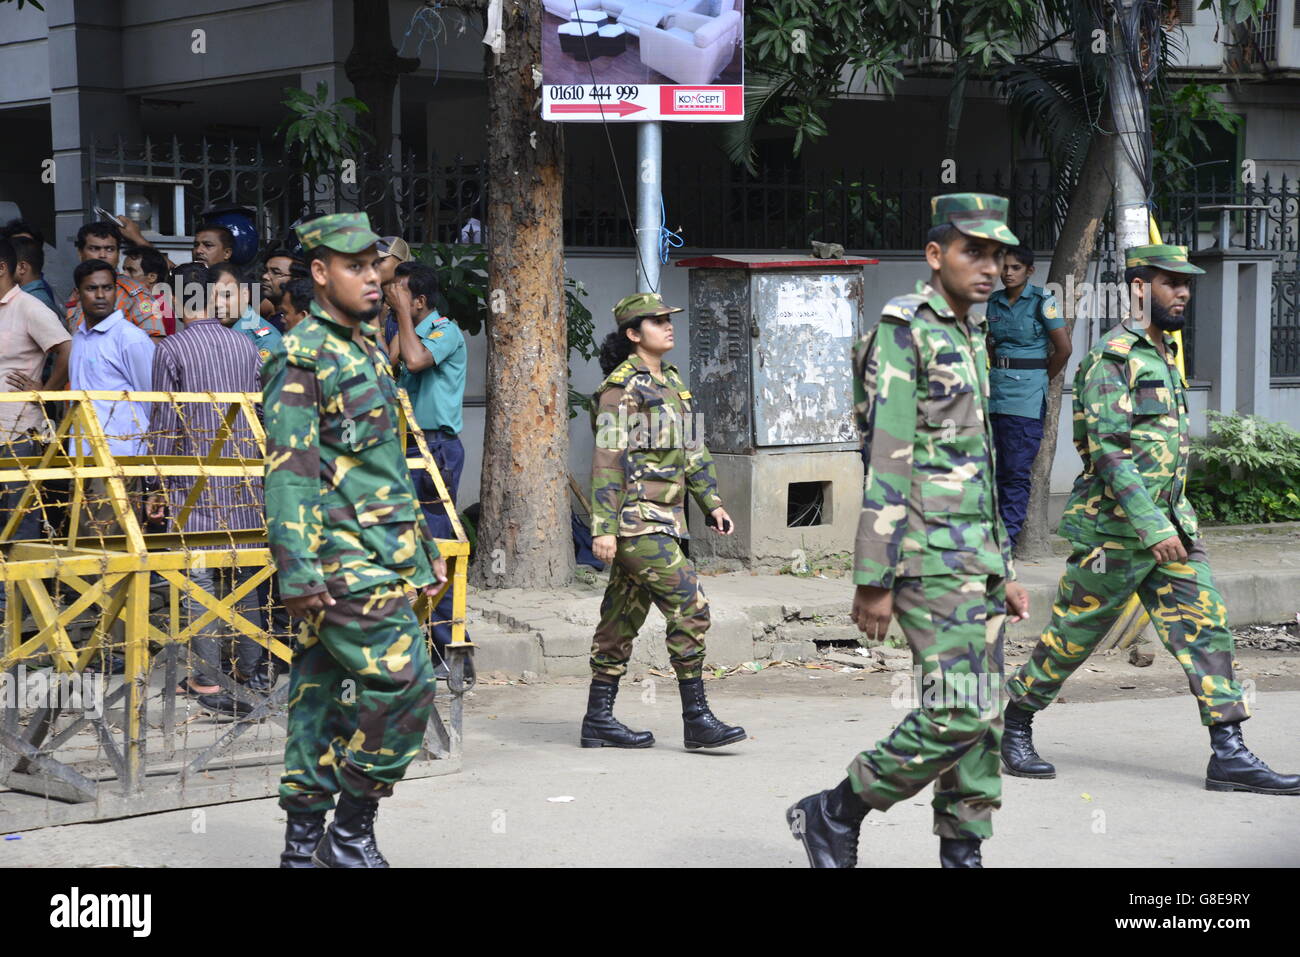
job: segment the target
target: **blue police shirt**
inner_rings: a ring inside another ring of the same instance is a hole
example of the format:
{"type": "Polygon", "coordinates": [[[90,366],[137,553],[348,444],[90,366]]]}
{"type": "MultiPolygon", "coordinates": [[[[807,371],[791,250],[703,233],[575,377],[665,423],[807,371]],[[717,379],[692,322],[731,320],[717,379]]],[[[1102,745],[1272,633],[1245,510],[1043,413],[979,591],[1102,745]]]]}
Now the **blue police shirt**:
{"type": "Polygon", "coordinates": [[[407,391],[417,423],[422,430],[443,429],[458,435],[463,427],[462,408],[467,369],[467,349],[463,334],[455,321],[439,315],[435,309],[414,327],[415,334],[433,357],[434,365],[417,372],[410,372],[402,362],[398,385],[407,391]]]}
{"type": "MultiPolygon", "coordinates": [[[[1040,287],[1028,285],[1014,304],[1009,304],[1005,289],[996,290],[989,299],[986,312],[987,339],[990,354],[1005,358],[1030,359],[1048,359],[1048,333],[1065,325],[1056,299],[1040,287]]],[[[1040,419],[1043,415],[1048,384],[1047,369],[1008,369],[993,367],[990,371],[990,412],[1040,419]]]]}

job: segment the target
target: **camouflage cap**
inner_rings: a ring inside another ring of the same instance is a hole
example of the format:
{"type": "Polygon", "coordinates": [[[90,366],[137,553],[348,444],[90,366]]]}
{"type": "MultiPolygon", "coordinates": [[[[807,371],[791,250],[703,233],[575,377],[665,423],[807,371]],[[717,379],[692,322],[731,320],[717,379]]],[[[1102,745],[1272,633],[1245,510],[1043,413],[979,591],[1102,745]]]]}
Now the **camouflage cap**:
{"type": "Polygon", "coordinates": [[[619,301],[613,308],[615,320],[620,326],[648,316],[661,316],[684,311],[679,307],[668,307],[658,293],[643,292],[630,295],[619,301]]]}
{"type": "Polygon", "coordinates": [[[1171,272],[1194,275],[1205,274],[1204,270],[1190,263],[1187,254],[1187,247],[1167,244],[1152,244],[1127,248],[1125,252],[1125,267],[1150,266],[1171,272]]]}
{"type": "Polygon", "coordinates": [[[935,196],[931,199],[932,226],[950,224],[965,235],[977,238],[990,239],[1008,245],[1020,245],[1019,239],[1006,225],[1009,207],[1008,199],[996,195],[977,193],[955,193],[935,196]]]}
{"type": "Polygon", "coordinates": [[[379,238],[378,251],[382,257],[392,256],[400,263],[410,262],[413,257],[408,243],[399,236],[387,236],[379,238]]]}
{"type": "Polygon", "coordinates": [[[295,227],[295,232],[306,252],[319,247],[325,247],[339,252],[352,254],[361,252],[379,242],[381,238],[371,230],[368,214],[363,213],[338,213],[317,217],[295,227]]]}

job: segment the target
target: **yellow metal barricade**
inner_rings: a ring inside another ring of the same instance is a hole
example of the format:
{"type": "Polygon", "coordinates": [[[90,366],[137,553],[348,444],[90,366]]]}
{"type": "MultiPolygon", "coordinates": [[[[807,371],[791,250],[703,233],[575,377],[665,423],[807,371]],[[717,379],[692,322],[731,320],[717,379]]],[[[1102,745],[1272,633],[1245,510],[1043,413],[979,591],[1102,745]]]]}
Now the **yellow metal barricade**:
{"type": "MultiPolygon", "coordinates": [[[[0,516],[0,584],[7,602],[0,653],[0,832],[275,793],[289,682],[261,692],[219,671],[213,680],[247,712],[229,724],[207,726],[181,702],[180,657],[215,622],[226,636],[249,638],[286,667],[292,655],[288,620],[279,606],[263,600],[257,622],[247,616],[255,595],[268,595],[274,572],[260,510],[265,444],[255,393],[62,392],[0,393],[0,403],[19,402],[66,408],[59,416],[44,415],[27,450],[0,439],[0,485],[23,490],[15,507],[0,516]],[[155,424],[160,405],[170,410],[168,437],[184,439],[181,454],[158,454],[162,434],[149,425],[138,435],[107,432],[96,403],[106,410],[127,408],[106,403],[136,403],[137,416],[155,424]],[[170,526],[156,531],[141,518],[143,508],[165,507],[170,526]],[[238,509],[219,508],[216,487],[224,484],[242,504],[238,509]],[[225,594],[196,585],[195,571],[211,572],[225,594]],[[29,516],[38,516],[41,535],[18,536],[29,516]],[[113,444],[133,441],[135,454],[114,454],[113,444]],[[198,516],[217,528],[185,530],[198,516]],[[163,491],[143,493],[145,481],[163,486],[163,491]],[[206,411],[207,432],[194,425],[206,411]],[[150,699],[161,703],[160,714],[150,713],[150,699]]],[[[448,580],[435,598],[418,597],[415,612],[425,621],[447,588],[452,589],[449,700],[430,723],[424,759],[411,766],[410,776],[455,770],[459,765],[465,653],[465,591],[469,544],[421,432],[411,431],[419,453],[407,460],[412,469],[427,468],[457,537],[437,543],[448,564],[448,580]]],[[[405,392],[400,395],[406,421],[414,421],[405,392]]]]}

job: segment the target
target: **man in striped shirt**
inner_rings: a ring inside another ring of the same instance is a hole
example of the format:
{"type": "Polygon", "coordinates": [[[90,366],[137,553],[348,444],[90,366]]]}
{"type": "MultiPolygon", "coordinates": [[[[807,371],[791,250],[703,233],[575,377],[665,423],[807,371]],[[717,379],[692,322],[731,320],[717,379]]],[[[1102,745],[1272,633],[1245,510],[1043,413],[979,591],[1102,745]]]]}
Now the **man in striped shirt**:
{"type": "MultiPolygon", "coordinates": [[[[153,390],[170,392],[259,392],[260,359],[250,340],[208,315],[208,269],[201,264],[188,264],[178,269],[183,291],[177,302],[184,326],[180,332],[158,343],[153,366],[153,390]]],[[[180,528],[184,533],[240,531],[263,528],[263,495],[261,478],[210,476],[180,528]]],[[[226,409],[224,403],[158,403],[153,404],[150,434],[154,455],[207,456],[222,425],[226,409]]],[[[221,653],[222,623],[213,621],[191,640],[195,657],[193,677],[182,683],[182,693],[199,694],[206,708],[235,716],[248,710],[216,685],[221,653]]],[[[269,690],[262,645],[239,633],[236,642],[235,678],[258,690],[269,690]]],[[[188,573],[191,581],[213,595],[227,595],[255,571],[254,565],[234,568],[192,567],[188,573]]],[[[162,520],[169,510],[173,522],[195,483],[193,478],[172,478],[149,502],[149,519],[162,520]]],[[[241,414],[219,456],[259,464],[262,454],[241,414]]],[[[239,612],[258,626],[265,627],[255,588],[236,603],[239,612]]],[[[189,619],[200,617],[206,609],[187,597],[189,619]]],[[[227,550],[236,547],[233,542],[208,548],[227,550]]]]}

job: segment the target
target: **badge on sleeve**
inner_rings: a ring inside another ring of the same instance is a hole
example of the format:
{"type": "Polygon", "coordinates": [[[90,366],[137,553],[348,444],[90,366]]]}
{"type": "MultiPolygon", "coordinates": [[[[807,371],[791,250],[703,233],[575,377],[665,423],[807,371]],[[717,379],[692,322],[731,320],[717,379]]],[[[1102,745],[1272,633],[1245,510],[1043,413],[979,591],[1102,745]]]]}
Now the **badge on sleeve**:
{"type": "Polygon", "coordinates": [[[1047,299],[1043,308],[1043,315],[1048,319],[1056,319],[1059,315],[1059,311],[1055,299],[1047,299]]]}

